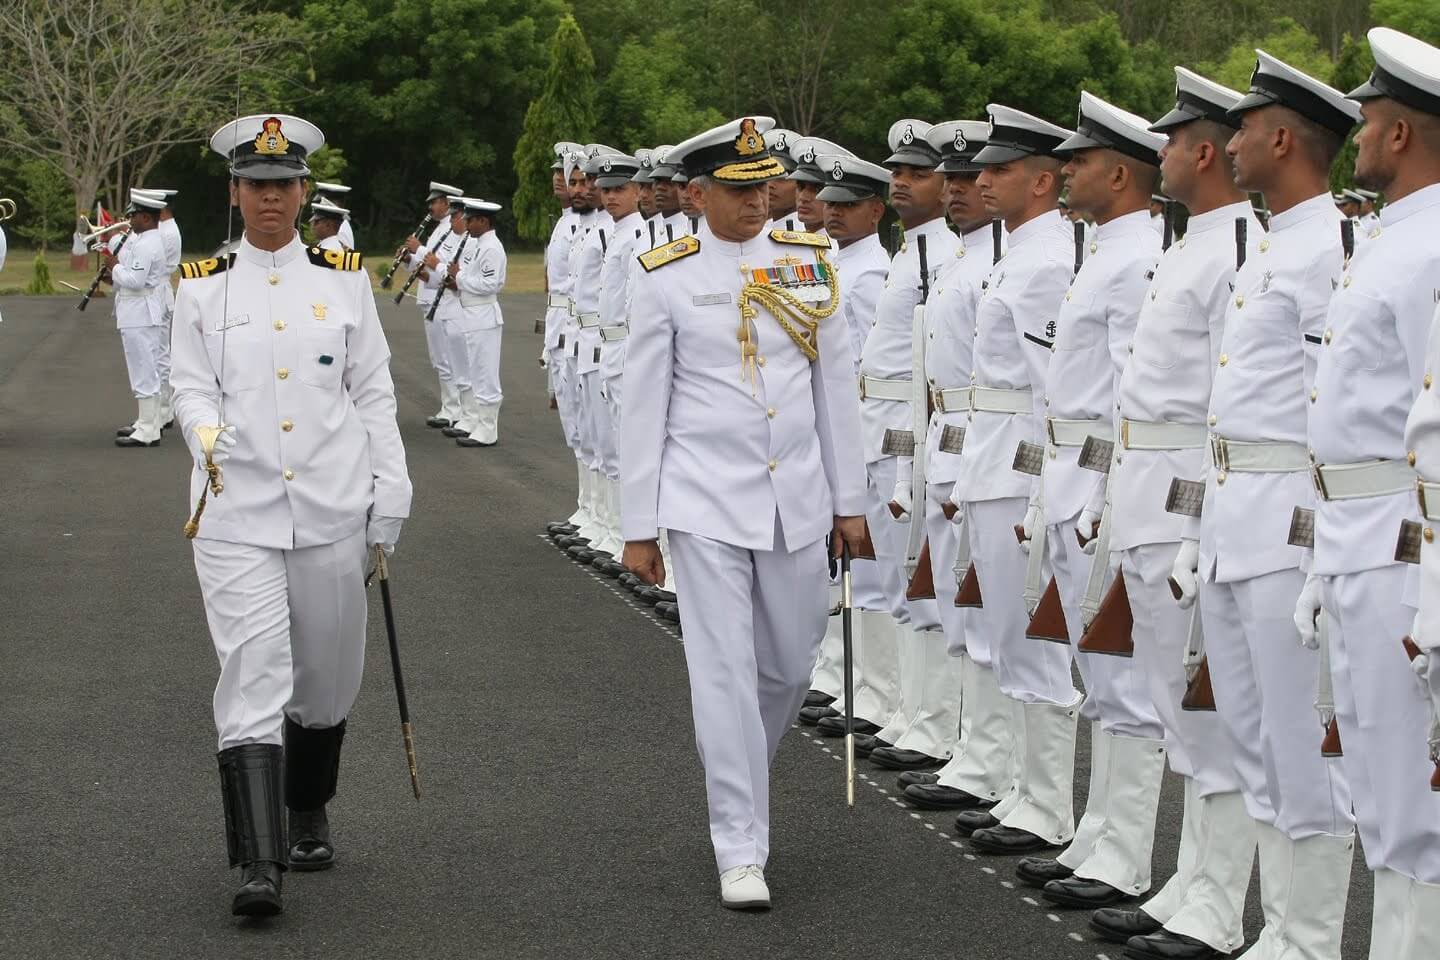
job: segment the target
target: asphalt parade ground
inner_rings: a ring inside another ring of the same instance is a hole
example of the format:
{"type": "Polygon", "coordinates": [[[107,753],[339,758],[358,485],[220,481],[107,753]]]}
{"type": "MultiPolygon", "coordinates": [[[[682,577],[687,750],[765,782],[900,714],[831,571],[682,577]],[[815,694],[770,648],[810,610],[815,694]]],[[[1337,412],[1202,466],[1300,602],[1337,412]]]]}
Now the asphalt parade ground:
{"type": "MultiPolygon", "coordinates": [[[[382,302],[415,501],[390,567],[424,798],[414,801],[406,772],[378,596],[372,597],[366,681],[348,725],[338,795],[329,808],[340,862],[328,873],[286,874],[284,916],[260,925],[230,917],[229,900],[238,873],[227,871],[210,699],[217,671],[183,526],[190,455],[172,430],[158,449],[116,449],[112,434],[135,415],[108,301],[79,314],[70,298],[7,298],[0,305],[0,777],[0,958],[486,957],[505,958],[907,958],[1117,960],[1121,949],[1091,939],[1083,912],[1060,912],[1012,880],[1013,859],[974,856],[951,831],[952,816],[912,812],[897,801],[893,776],[863,762],[855,809],[846,810],[838,745],[795,731],[782,744],[773,775],[771,882],[774,910],[740,915],[720,908],[679,636],[604,577],[574,563],[542,536],[544,524],[573,510],[575,466],[547,404],[534,324],[543,296],[502,297],[506,317],[500,445],[465,450],[423,424],[438,402],[416,307],[382,302]]],[[[1369,925],[1370,878],[1357,859],[1349,902],[1345,958],[1364,957],[1369,925]]],[[[1157,885],[1173,869],[1181,804],[1173,777],[1165,787],[1156,846],[1157,885]]],[[[1085,799],[1088,739],[1082,735],[1076,801],[1085,799]]],[[[1247,935],[1260,931],[1257,886],[1252,883],[1247,935]]]]}

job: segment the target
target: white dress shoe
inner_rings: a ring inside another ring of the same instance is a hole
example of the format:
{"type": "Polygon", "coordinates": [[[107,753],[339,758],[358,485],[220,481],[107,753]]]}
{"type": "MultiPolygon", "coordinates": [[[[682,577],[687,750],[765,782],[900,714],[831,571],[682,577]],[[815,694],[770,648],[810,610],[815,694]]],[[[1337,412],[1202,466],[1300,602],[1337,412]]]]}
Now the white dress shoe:
{"type": "Polygon", "coordinates": [[[722,905],[727,908],[737,910],[760,909],[770,909],[770,895],[763,873],[763,869],[759,865],[751,864],[728,869],[720,875],[722,905]]]}

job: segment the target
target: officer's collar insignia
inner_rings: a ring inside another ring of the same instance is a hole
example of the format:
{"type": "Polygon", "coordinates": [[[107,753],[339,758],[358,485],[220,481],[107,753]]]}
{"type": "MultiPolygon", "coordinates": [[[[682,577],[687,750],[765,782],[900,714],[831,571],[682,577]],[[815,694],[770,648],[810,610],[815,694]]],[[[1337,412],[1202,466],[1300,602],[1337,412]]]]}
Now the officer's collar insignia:
{"type": "Polygon", "coordinates": [[[834,180],[839,181],[844,179],[844,170],[838,158],[834,163],[831,173],[834,180]]]}
{"type": "Polygon", "coordinates": [[[326,319],[327,315],[327,305],[323,303],[314,303],[312,307],[313,318],[318,321],[322,321],[326,319]]]}
{"type": "Polygon", "coordinates": [[[254,142],[256,154],[270,156],[285,156],[289,151],[289,142],[281,130],[282,124],[278,117],[270,117],[263,122],[261,131],[256,137],[254,142]]]}
{"type": "Polygon", "coordinates": [[[743,157],[753,156],[763,152],[767,146],[762,134],[757,130],[753,119],[747,118],[741,121],[740,133],[735,142],[735,147],[737,154],[743,157]]]}
{"type": "Polygon", "coordinates": [[[900,139],[900,142],[907,145],[913,143],[915,137],[912,125],[907,124],[907,125],[900,139]]]}

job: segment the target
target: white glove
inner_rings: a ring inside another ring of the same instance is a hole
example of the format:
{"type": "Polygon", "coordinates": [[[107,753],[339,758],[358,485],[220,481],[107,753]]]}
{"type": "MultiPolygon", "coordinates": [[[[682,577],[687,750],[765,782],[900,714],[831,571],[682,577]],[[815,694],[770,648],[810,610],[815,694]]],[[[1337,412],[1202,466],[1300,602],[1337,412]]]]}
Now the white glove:
{"type": "MultiPolygon", "coordinates": [[[[1422,647],[1422,652],[1409,662],[1419,681],[1424,693],[1428,693],[1435,679],[1431,677],[1432,672],[1440,678],[1440,670],[1433,671],[1429,670],[1430,660],[1429,654],[1422,647]]],[[[1409,639],[1413,643],[1419,635],[1420,625],[1420,618],[1418,612],[1412,623],[1409,639]]]]}
{"type": "Polygon", "coordinates": [[[1198,587],[1198,561],[1199,547],[1198,540],[1186,539],[1181,541],[1180,547],[1173,565],[1170,580],[1172,593],[1177,593],[1177,603],[1181,609],[1188,609],[1195,603],[1198,587]]]}
{"type": "Polygon", "coordinates": [[[1019,545],[1021,552],[1028,556],[1035,531],[1041,521],[1039,504],[1032,501],[1028,506],[1022,523],[1023,537],[1019,545]]]}
{"type": "Polygon", "coordinates": [[[1089,508],[1085,508],[1081,513],[1076,524],[1076,530],[1081,541],[1083,541],[1082,550],[1086,555],[1094,555],[1097,548],[1097,536],[1101,518],[1101,514],[1089,508]]]}
{"type": "Polygon", "coordinates": [[[393,553],[400,534],[403,522],[403,518],[372,515],[369,519],[366,536],[367,546],[371,548],[377,545],[383,545],[384,551],[387,557],[393,553]]]}
{"type": "MultiPolygon", "coordinates": [[[[954,507],[953,513],[949,515],[948,520],[958,527],[963,526],[964,522],[964,511],[962,506],[954,502],[953,496],[952,499],[946,503],[954,507]]],[[[942,505],[942,513],[944,508],[942,505]]]]}
{"type": "Polygon", "coordinates": [[[1318,619],[1321,609],[1321,600],[1320,579],[1313,574],[1308,574],[1298,598],[1293,616],[1294,622],[1299,634],[1299,640],[1302,646],[1314,650],[1319,648],[1318,619]]]}
{"type": "Polygon", "coordinates": [[[895,519],[899,522],[904,522],[909,520],[913,505],[912,500],[912,492],[910,482],[898,479],[895,485],[890,504],[890,510],[893,517],[896,505],[900,508],[900,514],[895,519]]]}
{"type": "MultiPolygon", "coordinates": [[[[218,466],[229,457],[236,443],[236,431],[234,425],[227,425],[218,433],[209,461],[218,466]]],[[[203,470],[207,465],[207,459],[199,441],[199,437],[192,432],[191,438],[193,442],[189,444],[192,454],[197,465],[203,470]]]]}

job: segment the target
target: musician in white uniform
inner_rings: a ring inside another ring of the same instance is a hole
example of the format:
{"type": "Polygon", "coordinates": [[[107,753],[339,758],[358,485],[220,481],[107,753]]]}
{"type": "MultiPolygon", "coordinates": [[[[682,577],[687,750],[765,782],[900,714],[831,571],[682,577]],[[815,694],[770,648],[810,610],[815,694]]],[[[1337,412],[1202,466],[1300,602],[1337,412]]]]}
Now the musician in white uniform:
{"type": "MultiPolygon", "coordinates": [[[[352,188],[337,182],[316,182],[314,186],[317,197],[336,205],[343,205],[347,200],[352,188]]],[[[337,236],[346,250],[356,250],[355,239],[348,215],[340,226],[337,236]]]]}
{"type": "Polygon", "coordinates": [[[771,900],[763,873],[769,850],[769,766],[803,699],[826,618],[825,536],[833,533],[836,547],[862,538],[866,497],[853,369],[824,237],[783,231],[761,234],[767,220],[766,181],[785,172],[769,154],[763,137],[774,121],[760,116],[731,122],[682,142],[670,155],[692,178],[687,187],[704,208],[701,236],[674,240],[641,256],[632,303],[624,395],[650,401],[628,405],[620,427],[624,563],[647,583],[666,579],[656,536],[668,528],[673,561],[685,582],[705,585],[680,599],[697,743],[705,770],[711,833],[725,907],[766,908],[771,900]]]}
{"type": "MultiPolygon", "coordinates": [[[[1301,637],[1311,646],[1326,645],[1333,679],[1333,701],[1361,844],[1375,883],[1370,957],[1415,960],[1440,956],[1440,794],[1430,790],[1429,737],[1431,719],[1426,684],[1417,684],[1398,636],[1410,634],[1416,598],[1406,596],[1407,565],[1396,557],[1397,534],[1406,521],[1423,523],[1415,495],[1415,471],[1433,476],[1437,468],[1430,399],[1436,337],[1432,320],[1440,283],[1440,49],[1392,29],[1375,27],[1367,36],[1377,64],[1369,81],[1348,96],[1360,102],[1363,123],[1356,135],[1355,181],[1387,195],[1376,237],[1357,244],[1326,315],[1309,421],[1309,439],[1317,488],[1313,560],[1295,615],[1301,637]],[[1319,636],[1317,617],[1323,607],[1327,630],[1319,636]],[[1408,451],[1405,418],[1412,405],[1408,451]]],[[[1416,539],[1424,558],[1433,539],[1421,533],[1416,539]]],[[[1435,628],[1421,619],[1420,636],[1435,628]]]]}
{"type": "Polygon", "coordinates": [[[1259,957],[1334,958],[1338,955],[1355,840],[1350,791],[1340,762],[1320,756],[1322,733],[1313,708],[1322,667],[1318,654],[1299,645],[1294,616],[1310,557],[1289,539],[1295,508],[1314,509],[1307,424],[1328,302],[1343,276],[1342,219],[1327,189],[1330,165],[1360,113],[1353,101],[1260,50],[1249,93],[1233,109],[1243,124],[1226,149],[1235,161],[1237,186],[1263,195],[1271,214],[1268,233],[1238,273],[1227,311],[1207,419],[1211,433],[1201,516],[1189,519],[1172,574],[1184,603],[1194,599],[1198,575],[1204,640],[1217,708],[1232,735],[1246,808],[1257,824],[1261,895],[1266,921],[1257,949],[1259,957]]]}
{"type": "Polygon", "coordinates": [[[501,208],[500,204],[477,198],[464,198],[467,233],[475,254],[462,265],[452,261],[448,273],[449,295],[458,302],[460,310],[454,321],[460,329],[465,351],[465,361],[473,402],[473,428],[469,435],[455,438],[457,445],[463,447],[490,447],[498,443],[498,418],[503,396],[500,380],[501,343],[504,321],[498,298],[506,283],[507,255],[495,229],[495,215],[501,208]]]}
{"type": "Polygon", "coordinates": [[[164,198],[132,189],[127,214],[130,219],[130,230],[122,245],[118,239],[105,257],[107,281],[114,285],[116,324],[121,336],[131,388],[140,410],[131,432],[117,431],[116,445],[123,447],[152,447],[158,445],[164,423],[162,404],[163,397],[162,358],[168,356],[169,280],[164,247],[158,228],[158,214],[165,204],[164,198]]]}
{"type": "Polygon", "coordinates": [[[1177,607],[1168,584],[1183,529],[1183,514],[1165,509],[1173,481],[1198,478],[1203,465],[1209,397],[1237,263],[1237,241],[1246,256],[1254,254],[1264,233],[1244,192],[1234,185],[1234,167],[1224,149],[1240,122],[1227,112],[1241,96],[1182,67],[1176,67],[1176,107],[1149,128],[1169,137],[1161,153],[1161,172],[1167,191],[1191,213],[1185,233],[1162,256],[1141,307],[1131,352],[1116,393],[1120,428],[1108,486],[1113,506],[1109,548],[1119,557],[1133,619],[1132,635],[1136,668],[1143,673],[1154,706],[1164,726],[1168,765],[1183,781],[1183,813],[1177,869],[1165,886],[1137,909],[1103,908],[1092,914],[1091,925],[1104,939],[1127,945],[1127,955],[1164,960],[1206,960],[1232,952],[1244,942],[1242,916],[1255,854],[1255,827],[1245,811],[1229,733],[1215,711],[1181,709],[1187,681],[1183,654],[1198,612],[1177,607]]]}
{"type": "Polygon", "coordinates": [[[322,132],[301,118],[258,114],[228,123],[211,138],[211,147],[231,163],[230,195],[246,225],[239,249],[223,258],[183,264],[174,324],[173,365],[178,425],[196,460],[189,483],[192,503],[207,485],[207,453],[196,428],[220,428],[209,458],[223,470],[223,491],[210,499],[193,541],[195,566],[221,674],[213,700],[229,861],[244,872],[231,909],[238,915],[266,916],[281,912],[281,871],[329,867],[335,860],[324,806],[335,793],[345,722],[363,673],[366,618],[364,571],[371,548],[393,549],[412,501],[385,341],[370,284],[358,254],[304,247],[295,228],[304,198],[305,157],[324,144],[322,132]]]}
{"type": "MultiPolygon", "coordinates": [[[[429,185],[428,219],[435,223],[424,238],[412,234],[403,244],[402,262],[408,272],[428,271],[424,263],[426,256],[451,232],[452,198],[458,198],[464,191],[457,186],[431,181],[429,185]]],[[[443,337],[443,330],[432,322],[424,324],[428,359],[436,371],[441,405],[436,414],[426,418],[426,426],[439,429],[452,425],[461,415],[458,391],[453,380],[450,360],[443,337]]],[[[422,284],[416,287],[416,299],[423,317],[427,315],[435,290],[422,284]]]]}
{"type": "Polygon", "coordinates": [[[309,223],[313,234],[316,239],[316,245],[323,249],[343,252],[345,248],[338,235],[340,227],[344,222],[349,210],[319,199],[311,201],[309,223]]]}

